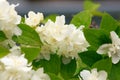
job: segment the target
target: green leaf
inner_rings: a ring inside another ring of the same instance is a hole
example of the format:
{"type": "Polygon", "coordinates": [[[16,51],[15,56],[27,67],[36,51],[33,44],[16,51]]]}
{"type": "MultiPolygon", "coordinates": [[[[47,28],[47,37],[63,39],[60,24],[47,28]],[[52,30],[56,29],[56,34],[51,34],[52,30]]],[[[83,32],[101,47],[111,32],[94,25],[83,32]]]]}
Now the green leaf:
{"type": "Polygon", "coordinates": [[[91,67],[93,64],[103,58],[102,57],[102,56],[96,53],[96,51],[88,51],[84,52],[79,54],[79,55],[83,62],[87,65],[91,67]]]}
{"type": "Polygon", "coordinates": [[[18,25],[19,27],[22,31],[22,35],[17,37],[15,36],[13,37],[13,41],[14,40],[18,43],[22,45],[28,45],[26,46],[30,45],[28,46],[34,46],[38,47],[39,45],[39,48],[42,44],[42,43],[38,34],[34,29],[25,24],[20,24],[18,25]]]}
{"type": "Polygon", "coordinates": [[[52,73],[46,73],[50,76],[51,80],[64,80],[60,78],[56,75],[52,73]]]}
{"type": "MultiPolygon", "coordinates": [[[[104,70],[109,74],[111,70],[112,66],[112,64],[111,59],[107,58],[108,59],[103,59],[95,63],[92,67],[93,68],[97,68],[99,70],[104,70]]],[[[115,80],[117,79],[112,79],[115,80]]]]}
{"type": "Polygon", "coordinates": [[[96,3],[91,2],[93,1],[88,1],[88,0],[84,2],[84,6],[83,6],[85,10],[96,11],[100,6],[100,4],[96,3]]]}
{"type": "Polygon", "coordinates": [[[0,47],[0,58],[4,57],[5,56],[9,53],[9,50],[8,49],[1,46],[0,47]]]}
{"type": "Polygon", "coordinates": [[[105,43],[110,43],[111,41],[109,37],[109,33],[108,33],[103,30],[97,29],[93,29],[89,28],[91,29],[84,29],[84,34],[86,38],[93,50],[97,50],[99,47],[100,46],[105,43]]]}
{"type": "Polygon", "coordinates": [[[118,26],[115,31],[120,38],[120,26],[118,26]]]}
{"type": "Polygon", "coordinates": [[[102,12],[98,11],[98,9],[100,6],[100,4],[96,3],[95,3],[91,1],[86,0],[85,2],[84,0],[84,7],[83,5],[84,9],[85,10],[89,10],[92,15],[97,16],[102,16],[104,14],[102,12]]]}
{"type": "Polygon", "coordinates": [[[25,23],[25,18],[23,16],[21,19],[21,24],[24,23],[25,23]]]}
{"type": "Polygon", "coordinates": [[[109,76],[109,80],[120,80],[120,61],[118,64],[114,64],[112,65],[111,74],[109,76]]]}
{"type": "Polygon", "coordinates": [[[25,57],[27,58],[29,62],[31,62],[35,59],[37,58],[40,53],[40,47],[21,47],[22,52],[25,53],[25,57]]]}
{"type": "Polygon", "coordinates": [[[76,70],[74,75],[75,75],[79,74],[81,70],[85,68],[89,68],[90,67],[85,64],[85,62],[84,64],[80,58],[76,60],[77,66],[76,70]]]}
{"type": "Polygon", "coordinates": [[[25,56],[28,60],[30,62],[36,58],[40,52],[40,49],[42,45],[42,43],[39,36],[36,31],[32,28],[25,24],[20,24],[18,25],[19,27],[22,31],[22,35],[18,36],[14,36],[13,39],[15,41],[20,45],[23,52],[24,54],[25,52],[25,56]]]}
{"type": "Polygon", "coordinates": [[[91,66],[96,62],[101,59],[102,59],[102,56],[96,53],[96,51],[88,51],[84,52],[79,54],[79,55],[82,60],[86,65],[91,66]]]}
{"type": "Polygon", "coordinates": [[[71,62],[67,64],[63,64],[62,62],[61,67],[60,73],[61,71],[61,76],[66,80],[67,80],[73,77],[76,70],[77,64],[76,65],[76,60],[71,60],[71,62]]]}
{"type": "Polygon", "coordinates": [[[100,28],[104,30],[109,32],[112,31],[116,30],[116,29],[118,25],[117,21],[111,16],[109,14],[105,13],[104,14],[102,18],[101,25],[100,23],[100,28]]]}
{"type": "Polygon", "coordinates": [[[0,42],[6,40],[7,38],[2,30],[1,32],[0,30],[0,42]]]}
{"type": "Polygon", "coordinates": [[[105,14],[103,12],[97,11],[93,11],[91,12],[93,16],[96,16],[101,17],[105,14]]]}
{"type": "Polygon", "coordinates": [[[48,72],[52,73],[57,74],[60,72],[60,67],[61,63],[60,59],[58,55],[51,55],[50,60],[48,61],[44,59],[41,59],[41,60],[37,62],[33,62],[33,64],[36,68],[43,67],[44,67],[44,71],[47,73],[48,72]]]}
{"type": "Polygon", "coordinates": [[[51,14],[52,15],[48,15],[46,18],[45,16],[45,19],[41,22],[45,24],[49,19],[53,21],[54,23],[56,19],[56,16],[58,16],[58,14],[51,14]]]}
{"type": "Polygon", "coordinates": [[[71,80],[81,80],[78,78],[71,78],[73,79],[68,79],[71,80]]]}
{"type": "Polygon", "coordinates": [[[91,23],[92,17],[91,13],[88,11],[83,11],[79,13],[74,16],[71,21],[71,24],[73,24],[78,27],[80,27],[82,25],[86,26],[84,27],[89,27],[91,23]]]}

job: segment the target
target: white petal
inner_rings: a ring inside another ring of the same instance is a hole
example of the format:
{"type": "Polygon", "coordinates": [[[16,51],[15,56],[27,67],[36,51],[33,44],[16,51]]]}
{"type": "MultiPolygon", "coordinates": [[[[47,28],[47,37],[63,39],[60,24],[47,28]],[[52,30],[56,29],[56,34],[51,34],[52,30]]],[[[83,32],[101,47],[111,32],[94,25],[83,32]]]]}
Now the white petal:
{"type": "Polygon", "coordinates": [[[117,34],[113,31],[110,32],[112,43],[115,44],[119,45],[120,44],[120,40],[117,34]]]}
{"type": "Polygon", "coordinates": [[[57,16],[56,18],[56,22],[55,23],[59,25],[64,25],[65,23],[65,16],[63,15],[61,16],[57,16]]]}
{"type": "Polygon", "coordinates": [[[5,68],[4,62],[3,64],[0,60],[0,71],[3,71],[5,68]]]}
{"type": "Polygon", "coordinates": [[[70,63],[71,62],[71,58],[69,58],[63,57],[62,60],[63,63],[66,64],[70,63]]]}
{"type": "Polygon", "coordinates": [[[104,44],[100,46],[97,51],[98,54],[106,54],[109,50],[109,48],[113,45],[111,44],[104,44]]]}
{"type": "Polygon", "coordinates": [[[119,56],[115,55],[113,55],[112,58],[112,63],[117,64],[119,62],[120,58],[119,56]]]}
{"type": "Polygon", "coordinates": [[[83,30],[85,27],[86,26],[82,25],[77,29],[83,30]]]}
{"type": "Polygon", "coordinates": [[[104,71],[100,71],[99,73],[98,80],[106,80],[107,78],[107,73],[104,71]]]}
{"type": "Polygon", "coordinates": [[[22,34],[22,30],[20,28],[16,27],[15,27],[13,31],[13,32],[16,36],[20,36],[22,34]]]}
{"type": "Polygon", "coordinates": [[[32,76],[31,80],[50,80],[50,77],[46,74],[44,72],[43,68],[39,68],[38,70],[33,72],[33,76],[32,76]]]}
{"type": "Polygon", "coordinates": [[[91,74],[90,71],[86,70],[82,70],[84,71],[80,72],[80,75],[83,79],[84,80],[90,79],[89,78],[91,74]]]}
{"type": "Polygon", "coordinates": [[[43,54],[44,58],[49,61],[50,59],[50,54],[43,54]]]}
{"type": "Polygon", "coordinates": [[[97,69],[95,68],[91,70],[91,72],[93,75],[97,75],[98,73],[97,74],[97,69]]]}

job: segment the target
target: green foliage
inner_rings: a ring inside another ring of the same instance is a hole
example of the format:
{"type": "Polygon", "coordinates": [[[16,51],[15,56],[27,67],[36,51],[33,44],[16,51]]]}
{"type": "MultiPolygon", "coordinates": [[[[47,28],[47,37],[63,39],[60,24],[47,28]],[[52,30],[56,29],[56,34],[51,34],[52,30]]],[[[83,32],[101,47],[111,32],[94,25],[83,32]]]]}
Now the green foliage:
{"type": "Polygon", "coordinates": [[[32,62],[35,58],[36,60],[37,55],[38,57],[40,53],[40,48],[38,47],[21,47],[22,52],[25,53],[25,57],[27,58],[29,62],[32,62]]]}
{"type": "Polygon", "coordinates": [[[77,64],[76,69],[76,70],[74,75],[78,75],[81,70],[85,68],[91,68],[87,65],[86,65],[80,58],[76,60],[76,66],[77,64]]]}
{"type": "Polygon", "coordinates": [[[19,27],[22,31],[22,35],[20,36],[16,36],[18,37],[14,36],[13,39],[14,40],[18,43],[22,45],[26,45],[29,46],[27,45],[32,46],[40,47],[42,44],[42,43],[37,32],[32,28],[25,24],[20,24],[18,25],[19,27]]]}
{"type": "Polygon", "coordinates": [[[84,52],[79,54],[79,55],[83,62],[87,65],[91,67],[94,63],[103,58],[102,57],[102,56],[96,53],[96,51],[88,51],[84,52]]]}
{"type": "Polygon", "coordinates": [[[20,24],[18,25],[19,27],[22,31],[22,35],[18,36],[14,36],[13,39],[13,40],[17,42],[18,45],[19,43],[22,49],[22,53],[23,51],[25,53],[25,57],[29,60],[29,62],[33,60],[37,57],[40,52],[40,49],[42,45],[42,43],[39,37],[39,36],[35,30],[27,25],[23,24],[20,24]]]}
{"type": "Polygon", "coordinates": [[[120,80],[120,61],[118,64],[114,64],[112,65],[111,74],[109,76],[109,80],[120,80]]]}
{"type": "Polygon", "coordinates": [[[120,38],[120,26],[119,24],[115,31],[120,38]]]}
{"type": "Polygon", "coordinates": [[[1,32],[0,30],[0,42],[6,40],[7,38],[2,30],[1,32]]]}
{"type": "Polygon", "coordinates": [[[51,55],[51,59],[48,61],[44,59],[40,59],[39,61],[34,61],[33,64],[34,68],[36,68],[36,69],[40,67],[43,67],[45,72],[46,73],[47,73],[51,76],[51,80],[59,79],[58,80],[60,79],[61,80],[67,80],[72,78],[74,80],[74,79],[77,80],[78,76],[77,78],[74,78],[74,72],[75,74],[77,63],[76,65],[76,60],[71,60],[71,62],[67,64],[63,64],[62,61],[62,60],[59,56],[55,55],[51,55]]]}
{"type": "Polygon", "coordinates": [[[51,80],[64,80],[60,78],[56,75],[52,73],[48,73],[49,77],[50,75],[51,80]]]}
{"type": "Polygon", "coordinates": [[[81,11],[81,12],[75,15],[74,16],[71,21],[71,24],[73,24],[77,27],[81,27],[79,26],[83,25],[86,27],[89,27],[91,23],[92,17],[92,16],[89,11],[81,11]]]}
{"type": "Polygon", "coordinates": [[[59,56],[55,55],[51,55],[51,57],[49,61],[44,59],[39,59],[41,60],[37,62],[33,62],[33,64],[36,68],[43,67],[44,67],[44,71],[47,72],[57,74],[60,72],[60,66],[61,64],[59,56]]]}
{"type": "Polygon", "coordinates": [[[118,23],[113,17],[106,13],[105,12],[102,18],[101,25],[100,23],[100,28],[104,30],[109,32],[112,31],[116,30],[116,29],[118,25],[118,23]]]}
{"type": "Polygon", "coordinates": [[[4,57],[5,56],[9,53],[9,50],[7,48],[0,46],[0,58],[4,57]]]}
{"type": "Polygon", "coordinates": [[[25,23],[25,18],[21,17],[21,24],[25,23]]]}
{"type": "Polygon", "coordinates": [[[111,59],[107,58],[108,59],[103,59],[96,62],[92,67],[93,68],[97,68],[99,70],[104,70],[109,74],[110,74],[112,66],[112,64],[111,59]]]}
{"type": "Polygon", "coordinates": [[[79,78],[70,78],[72,79],[68,79],[71,80],[79,80],[79,78]]]}
{"type": "Polygon", "coordinates": [[[88,1],[88,0],[84,2],[84,10],[88,10],[93,11],[97,10],[100,6],[100,4],[94,3],[92,1],[88,1]]]}
{"type": "Polygon", "coordinates": [[[111,42],[109,38],[109,35],[107,34],[110,34],[105,31],[100,29],[84,29],[84,34],[86,38],[93,50],[97,50],[99,46],[100,46],[105,43],[110,43],[111,42]]]}
{"type": "Polygon", "coordinates": [[[89,10],[92,15],[97,16],[102,16],[104,14],[102,12],[98,11],[98,9],[100,6],[100,4],[96,3],[94,3],[91,1],[86,0],[84,3],[84,7],[83,5],[84,9],[85,10],[89,10]]]}
{"type": "Polygon", "coordinates": [[[76,60],[71,60],[71,62],[67,64],[65,64],[61,63],[61,68],[60,72],[62,77],[66,80],[71,79],[73,77],[76,70],[76,65],[77,67],[76,60]]]}

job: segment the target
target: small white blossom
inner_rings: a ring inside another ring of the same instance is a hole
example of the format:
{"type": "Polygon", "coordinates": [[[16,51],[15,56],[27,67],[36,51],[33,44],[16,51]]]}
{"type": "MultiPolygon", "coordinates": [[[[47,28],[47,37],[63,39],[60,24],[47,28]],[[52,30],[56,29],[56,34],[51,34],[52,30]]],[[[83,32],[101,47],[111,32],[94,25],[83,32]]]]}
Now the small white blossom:
{"type": "Polygon", "coordinates": [[[112,63],[114,63],[115,64],[119,62],[120,58],[120,39],[117,34],[113,31],[110,32],[112,43],[110,44],[111,43],[107,44],[104,44],[99,47],[97,51],[98,54],[108,54],[108,56],[112,58],[112,63]]]}
{"type": "Polygon", "coordinates": [[[81,80],[82,77],[82,80],[107,80],[107,73],[103,70],[98,72],[96,68],[92,69],[91,71],[87,70],[84,70],[80,72],[80,76],[81,76],[80,80],[81,80]]]}
{"type": "Polygon", "coordinates": [[[1,60],[2,64],[3,62],[5,66],[5,69],[13,69],[25,71],[30,71],[31,69],[31,67],[28,67],[28,63],[27,59],[24,58],[24,55],[18,56],[14,55],[16,56],[12,55],[10,55],[3,57],[1,60]]]}
{"type": "Polygon", "coordinates": [[[39,13],[36,14],[35,12],[31,11],[28,13],[28,17],[29,18],[25,17],[25,23],[30,26],[33,27],[38,26],[36,25],[40,25],[39,24],[43,19],[44,18],[42,13],[37,12],[39,13]]]}
{"type": "Polygon", "coordinates": [[[0,72],[0,80],[30,80],[31,74],[28,72],[21,71],[19,70],[20,71],[13,69],[8,69],[2,72],[0,72]]]}
{"type": "Polygon", "coordinates": [[[0,73],[0,77],[2,77],[2,80],[30,80],[31,75],[30,71],[31,72],[32,67],[29,67],[27,59],[24,58],[24,55],[18,56],[19,55],[15,55],[11,53],[6,56],[0,59],[0,60],[4,65],[4,71],[3,69],[0,73]]]}
{"type": "Polygon", "coordinates": [[[39,68],[37,71],[33,71],[33,76],[32,74],[31,80],[50,80],[50,77],[46,74],[44,72],[43,68],[39,68]]]}
{"type": "Polygon", "coordinates": [[[31,74],[30,72],[32,68],[33,67],[29,66],[27,59],[23,56],[25,55],[21,55],[21,52],[20,47],[16,46],[14,46],[14,47],[10,49],[10,53],[6,56],[0,59],[1,62],[4,66],[4,71],[3,69],[0,73],[0,77],[2,77],[2,80],[30,80],[31,74]]]}
{"type": "Polygon", "coordinates": [[[8,38],[12,38],[10,37],[15,34],[16,35],[20,35],[21,34],[21,30],[17,27],[17,24],[19,24],[21,20],[21,16],[19,16],[15,10],[15,7],[18,6],[13,4],[11,5],[5,0],[0,0],[0,30],[1,30],[5,33],[8,38]]]}
{"type": "MultiPolygon", "coordinates": [[[[43,45],[41,49],[41,55],[44,56],[46,55],[48,57],[44,57],[47,58],[48,61],[50,58],[48,55],[51,53],[56,53],[61,56],[61,55],[67,58],[78,58],[78,53],[81,52],[86,51],[88,46],[89,46],[89,45],[85,38],[82,30],[81,27],[77,29],[74,25],[70,24],[71,25],[66,25],[65,22],[65,16],[61,15],[63,16],[58,16],[57,15],[56,20],[57,21],[53,22],[51,20],[47,20],[49,21],[44,25],[40,26],[42,27],[37,27],[36,30],[38,32],[41,39],[43,43],[43,45]]],[[[83,25],[82,26],[83,28],[83,25]]]]}
{"type": "Polygon", "coordinates": [[[21,52],[20,47],[16,46],[14,46],[14,47],[10,49],[10,53],[6,56],[2,58],[0,58],[0,80],[50,80],[49,76],[46,74],[44,72],[43,68],[39,68],[37,71],[33,70],[32,69],[32,68],[31,64],[28,64],[28,60],[24,57],[24,54],[21,54],[21,52]]]}

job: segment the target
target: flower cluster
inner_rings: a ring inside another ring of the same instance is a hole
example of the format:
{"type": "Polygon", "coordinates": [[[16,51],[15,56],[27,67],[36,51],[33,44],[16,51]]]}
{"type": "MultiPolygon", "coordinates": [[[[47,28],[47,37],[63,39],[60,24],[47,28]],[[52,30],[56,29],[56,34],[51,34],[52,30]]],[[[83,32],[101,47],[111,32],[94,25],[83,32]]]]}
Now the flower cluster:
{"type": "Polygon", "coordinates": [[[46,74],[44,72],[43,68],[39,68],[37,71],[33,70],[31,64],[28,64],[28,60],[24,57],[24,54],[21,54],[20,47],[16,46],[14,46],[11,50],[10,48],[10,53],[6,56],[0,59],[0,78],[1,76],[0,80],[50,80],[49,76],[46,74]]]}
{"type": "Polygon", "coordinates": [[[0,30],[4,31],[4,32],[8,38],[10,38],[14,35],[20,35],[21,34],[21,30],[17,27],[17,24],[19,24],[21,20],[21,16],[19,16],[15,10],[15,7],[18,6],[13,4],[11,5],[5,0],[0,0],[0,30]]]}
{"type": "Polygon", "coordinates": [[[15,11],[15,7],[18,6],[13,4],[11,5],[5,0],[0,0],[0,30],[2,30],[5,34],[8,39],[1,43],[0,44],[4,45],[5,46],[9,44],[10,46],[14,46],[15,44],[13,40],[12,41],[12,36],[15,35],[19,36],[20,34],[21,36],[22,32],[19,28],[19,27],[16,26],[19,24],[20,24],[21,18],[21,16],[17,14],[16,9],[15,11]]]}
{"type": "Polygon", "coordinates": [[[78,53],[81,52],[86,51],[88,46],[89,46],[89,44],[86,40],[83,33],[82,28],[85,26],[80,26],[78,29],[72,24],[69,25],[65,24],[65,16],[61,15],[63,16],[58,16],[56,17],[56,21],[54,22],[50,20],[48,20],[48,22],[46,24],[36,28],[37,33],[38,32],[41,39],[43,43],[43,45],[41,51],[41,56],[42,54],[44,58],[45,57],[48,61],[50,58],[50,53],[56,53],[61,56],[61,55],[67,58],[73,58],[71,59],[78,58],[78,53]]]}
{"type": "MultiPolygon", "coordinates": [[[[91,72],[88,70],[84,70],[80,72],[80,76],[82,77],[82,80],[107,80],[107,74],[104,70],[102,71],[97,72],[97,69],[95,68],[91,70],[91,72]]],[[[79,79],[81,80],[81,78],[79,79]]]]}

